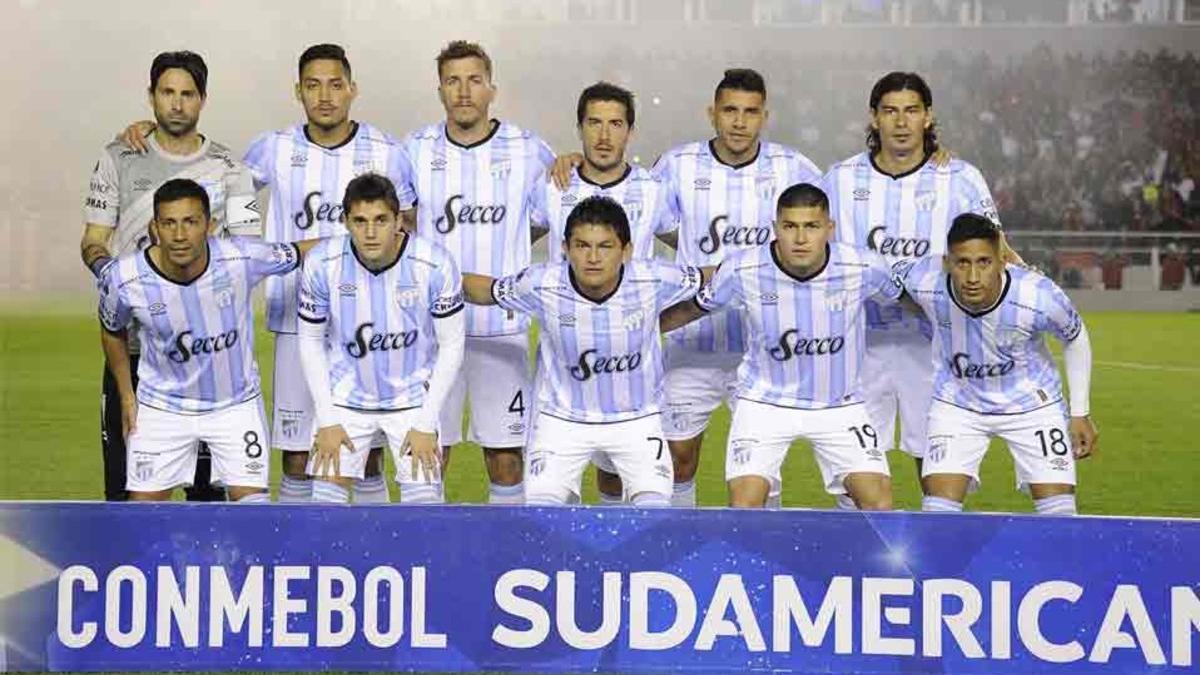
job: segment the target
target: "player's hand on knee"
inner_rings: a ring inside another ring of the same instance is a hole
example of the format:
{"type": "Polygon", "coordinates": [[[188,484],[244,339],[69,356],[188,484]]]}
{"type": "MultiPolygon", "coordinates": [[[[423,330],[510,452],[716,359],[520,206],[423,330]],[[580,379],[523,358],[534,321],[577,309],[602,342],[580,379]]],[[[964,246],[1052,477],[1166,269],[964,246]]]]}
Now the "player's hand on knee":
{"type": "Polygon", "coordinates": [[[343,446],[353,453],[354,447],[352,442],[342,425],[331,425],[318,430],[313,453],[313,476],[336,477],[340,476],[340,450],[343,446]]]}
{"type": "Polygon", "coordinates": [[[138,407],[136,399],[121,400],[122,427],[123,431],[123,437],[127,440],[136,430],[137,417],[138,407]]]}
{"type": "Polygon", "coordinates": [[[581,153],[575,152],[557,156],[551,169],[550,177],[557,188],[564,191],[571,180],[571,175],[575,168],[581,165],[583,161],[583,157],[581,153]]]}
{"type": "Polygon", "coordinates": [[[1071,438],[1074,455],[1077,459],[1083,459],[1096,453],[1098,449],[1098,430],[1088,415],[1083,417],[1070,417],[1069,432],[1071,438]]]}
{"type": "Polygon", "coordinates": [[[149,151],[149,146],[146,140],[146,136],[156,128],[156,124],[148,120],[140,120],[131,124],[118,134],[117,139],[138,152],[144,154],[149,151]]]}
{"type": "Polygon", "coordinates": [[[440,477],[440,468],[439,449],[437,443],[437,434],[433,432],[425,432],[414,429],[410,429],[406,435],[402,453],[411,454],[412,460],[412,475],[415,480],[418,475],[418,467],[427,483],[436,482],[440,477]]]}

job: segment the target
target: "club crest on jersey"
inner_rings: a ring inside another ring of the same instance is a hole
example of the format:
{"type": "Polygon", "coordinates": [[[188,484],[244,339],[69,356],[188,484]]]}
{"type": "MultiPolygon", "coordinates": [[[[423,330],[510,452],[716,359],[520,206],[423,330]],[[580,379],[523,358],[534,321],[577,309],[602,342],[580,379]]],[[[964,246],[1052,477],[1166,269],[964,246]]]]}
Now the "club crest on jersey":
{"type": "Polygon", "coordinates": [[[756,190],[760,199],[768,200],[772,198],[774,194],[774,176],[770,173],[765,173],[756,177],[756,190]]]}
{"type": "Polygon", "coordinates": [[[824,303],[831,311],[843,311],[848,301],[848,293],[841,290],[827,290],[824,294],[824,303]]]}
{"type": "Polygon", "coordinates": [[[396,286],[395,303],[400,307],[410,307],[414,305],[418,302],[420,294],[417,288],[409,286],[396,286]]]}
{"type": "Polygon", "coordinates": [[[625,329],[632,330],[639,328],[645,323],[645,315],[643,311],[638,309],[625,313],[622,321],[625,329]]]}
{"type": "Polygon", "coordinates": [[[215,289],[216,303],[219,308],[226,308],[232,305],[234,297],[234,292],[231,286],[223,286],[215,289]]]}
{"type": "Polygon", "coordinates": [[[914,200],[916,208],[920,211],[931,211],[935,208],[937,201],[937,197],[936,192],[930,191],[920,192],[916,194],[914,200]]]}
{"type": "Polygon", "coordinates": [[[995,343],[998,351],[1005,354],[1010,354],[1022,344],[1031,338],[1031,333],[1018,326],[1001,326],[996,329],[995,334],[995,343]]]}
{"type": "Polygon", "coordinates": [[[493,161],[490,167],[490,172],[493,177],[502,178],[511,172],[511,161],[506,159],[503,160],[493,161]]]}

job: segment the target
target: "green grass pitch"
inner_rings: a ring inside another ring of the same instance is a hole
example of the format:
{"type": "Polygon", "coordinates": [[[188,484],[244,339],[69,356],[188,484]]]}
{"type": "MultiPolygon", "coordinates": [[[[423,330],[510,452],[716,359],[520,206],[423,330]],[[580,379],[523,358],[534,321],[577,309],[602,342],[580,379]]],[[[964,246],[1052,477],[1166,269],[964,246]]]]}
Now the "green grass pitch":
{"type": "MultiPolygon", "coordinates": [[[[1200,449],[1195,438],[1200,417],[1200,348],[1200,317],[1191,314],[1095,313],[1086,316],[1094,351],[1092,411],[1101,433],[1100,455],[1080,463],[1079,508],[1085,514],[1200,517],[1200,449]]],[[[0,474],[0,499],[93,500],[102,497],[101,461],[98,443],[99,386],[102,364],[95,314],[77,304],[34,310],[26,303],[0,306],[0,426],[4,469],[0,474]]],[[[1013,490],[1011,459],[998,441],[985,459],[982,490],[968,501],[969,511],[1031,511],[1029,499],[1013,490]]],[[[804,443],[794,445],[784,469],[785,506],[830,507],[833,501],[821,491],[812,454],[804,443]]],[[[726,497],[722,474],[728,415],[723,409],[714,417],[706,437],[698,480],[699,500],[705,506],[723,505],[726,497]]],[[[447,480],[447,493],[451,502],[481,502],[486,500],[486,482],[480,453],[475,446],[456,446],[447,480]]],[[[898,508],[919,509],[919,495],[912,461],[894,452],[890,457],[898,508]]],[[[257,348],[264,386],[269,388],[272,344],[269,334],[259,332],[257,348]]],[[[585,478],[585,502],[595,502],[595,488],[590,475],[585,478]]],[[[276,483],[279,475],[277,458],[272,477],[276,483]]]]}

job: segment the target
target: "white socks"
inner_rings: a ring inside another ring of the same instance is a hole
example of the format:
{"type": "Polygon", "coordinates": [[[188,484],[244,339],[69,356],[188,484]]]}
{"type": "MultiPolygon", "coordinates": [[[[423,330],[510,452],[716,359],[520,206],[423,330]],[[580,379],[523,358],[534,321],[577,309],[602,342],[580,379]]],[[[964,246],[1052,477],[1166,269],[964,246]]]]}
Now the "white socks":
{"type": "Polygon", "coordinates": [[[313,493],[313,480],[309,478],[300,479],[289,476],[285,474],[282,478],[279,489],[279,503],[307,503],[312,501],[313,493]]]}
{"type": "Polygon", "coordinates": [[[695,479],[684,482],[676,482],[673,487],[673,492],[670,499],[670,505],[676,507],[696,507],[696,496],[695,479]]]}

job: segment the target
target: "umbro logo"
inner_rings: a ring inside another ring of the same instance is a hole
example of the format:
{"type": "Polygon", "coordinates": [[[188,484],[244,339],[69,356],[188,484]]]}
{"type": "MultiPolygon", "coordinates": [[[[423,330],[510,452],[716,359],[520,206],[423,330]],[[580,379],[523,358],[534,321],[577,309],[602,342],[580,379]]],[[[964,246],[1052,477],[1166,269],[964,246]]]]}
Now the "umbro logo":
{"type": "Polygon", "coordinates": [[[759,300],[762,305],[773,305],[777,304],[779,299],[777,294],[772,292],[765,292],[760,295],[759,300]]]}
{"type": "Polygon", "coordinates": [[[290,161],[292,167],[302,167],[306,166],[308,159],[307,155],[303,153],[296,153],[291,156],[290,161]]]}
{"type": "Polygon", "coordinates": [[[139,179],[134,182],[134,187],[136,191],[145,191],[150,189],[154,184],[154,182],[148,179],[139,179]]]}
{"type": "Polygon", "coordinates": [[[576,323],[576,318],[574,314],[564,313],[559,315],[558,319],[561,326],[566,327],[573,327],[576,323]]]}
{"type": "Polygon", "coordinates": [[[165,304],[160,302],[158,302],[149,306],[148,311],[153,315],[161,315],[167,312],[167,308],[165,304]]]}
{"type": "Polygon", "coordinates": [[[447,165],[447,161],[443,158],[439,157],[432,160],[430,164],[432,171],[440,171],[444,170],[447,165]]]}
{"type": "Polygon", "coordinates": [[[694,187],[698,190],[708,190],[711,185],[711,180],[704,178],[697,178],[694,182],[694,187]]]}
{"type": "Polygon", "coordinates": [[[356,285],[351,283],[343,283],[338,286],[339,293],[344,296],[351,296],[355,294],[357,289],[356,285]]]}
{"type": "Polygon", "coordinates": [[[865,188],[860,188],[853,190],[853,197],[855,201],[864,201],[869,199],[870,195],[870,190],[865,188]]]}
{"type": "Polygon", "coordinates": [[[577,196],[573,193],[569,193],[562,195],[561,202],[563,204],[571,204],[577,201],[577,196]]]}

